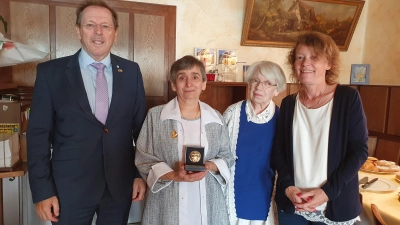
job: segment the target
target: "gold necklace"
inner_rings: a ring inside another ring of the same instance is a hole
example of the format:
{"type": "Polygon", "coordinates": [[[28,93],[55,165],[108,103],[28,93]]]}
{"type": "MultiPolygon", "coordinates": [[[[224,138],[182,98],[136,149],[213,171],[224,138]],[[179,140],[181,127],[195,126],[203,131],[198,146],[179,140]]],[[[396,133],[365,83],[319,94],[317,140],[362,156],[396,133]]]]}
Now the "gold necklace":
{"type": "Polygon", "coordinates": [[[199,118],[200,108],[199,108],[197,112],[195,117],[192,119],[186,118],[183,114],[181,110],[180,109],[181,118],[183,119],[190,120],[194,120],[199,118]]]}
{"type": "MultiPolygon", "coordinates": [[[[315,104],[311,106],[308,106],[304,104],[306,108],[310,109],[314,108],[318,105],[319,105],[323,97],[324,96],[328,86],[327,84],[322,94],[316,97],[319,98],[318,102],[315,104]]],[[[303,104],[306,99],[306,96],[304,93],[303,98],[303,104]]]]}

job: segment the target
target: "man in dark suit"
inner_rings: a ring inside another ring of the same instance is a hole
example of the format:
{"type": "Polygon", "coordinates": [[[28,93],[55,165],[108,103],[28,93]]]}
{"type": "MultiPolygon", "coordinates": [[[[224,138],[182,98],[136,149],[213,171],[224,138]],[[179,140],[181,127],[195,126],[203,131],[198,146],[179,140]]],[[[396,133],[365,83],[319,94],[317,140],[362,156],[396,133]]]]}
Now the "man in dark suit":
{"type": "Polygon", "coordinates": [[[117,37],[118,29],[117,13],[102,1],[90,1],[77,9],[76,31],[83,47],[74,55],[45,62],[38,65],[27,135],[28,147],[28,166],[30,186],[37,213],[44,220],[50,220],[54,224],[90,225],[95,213],[97,214],[97,224],[110,225],[116,224],[121,225],[127,223],[131,202],[142,200],[147,187],[134,165],[134,152],[133,141],[136,141],[146,114],[144,88],[140,69],[137,64],[109,53],[117,37]]]}

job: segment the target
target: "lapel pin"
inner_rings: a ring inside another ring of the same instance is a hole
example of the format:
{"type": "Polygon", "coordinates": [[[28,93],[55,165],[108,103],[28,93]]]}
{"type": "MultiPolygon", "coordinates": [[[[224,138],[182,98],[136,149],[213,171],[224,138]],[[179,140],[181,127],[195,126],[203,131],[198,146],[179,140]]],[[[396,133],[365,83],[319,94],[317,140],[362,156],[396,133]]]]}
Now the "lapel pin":
{"type": "Polygon", "coordinates": [[[116,65],[116,68],[119,68],[119,65],[116,65]]]}
{"type": "Polygon", "coordinates": [[[123,72],[123,70],[122,69],[118,69],[118,72],[123,72]]]}
{"type": "Polygon", "coordinates": [[[177,138],[178,136],[177,132],[174,130],[173,130],[170,136],[172,138],[177,138]]]}

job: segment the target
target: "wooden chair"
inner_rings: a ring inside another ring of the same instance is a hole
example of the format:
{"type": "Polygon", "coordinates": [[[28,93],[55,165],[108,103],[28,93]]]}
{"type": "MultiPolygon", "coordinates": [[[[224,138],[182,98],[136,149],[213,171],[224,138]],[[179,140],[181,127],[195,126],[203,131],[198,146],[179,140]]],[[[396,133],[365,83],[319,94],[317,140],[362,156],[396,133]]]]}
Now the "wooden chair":
{"type": "Polygon", "coordinates": [[[373,156],[371,157],[375,156],[375,153],[377,144],[377,140],[378,140],[377,136],[369,136],[368,139],[368,156],[373,156]]]}
{"type": "Polygon", "coordinates": [[[375,225],[387,225],[384,221],[381,216],[378,208],[375,204],[371,204],[371,208],[373,216],[373,220],[375,225]]]}

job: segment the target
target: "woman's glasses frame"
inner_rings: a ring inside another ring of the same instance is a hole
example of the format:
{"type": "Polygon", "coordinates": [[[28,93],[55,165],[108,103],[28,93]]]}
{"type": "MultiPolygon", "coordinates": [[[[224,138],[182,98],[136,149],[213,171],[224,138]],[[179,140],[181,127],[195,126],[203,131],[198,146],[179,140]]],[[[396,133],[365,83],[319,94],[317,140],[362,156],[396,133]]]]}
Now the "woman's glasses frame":
{"type": "Polygon", "coordinates": [[[253,79],[255,78],[251,79],[250,80],[250,85],[252,86],[256,86],[260,85],[260,87],[266,89],[272,87],[277,86],[277,84],[271,84],[271,82],[267,80],[268,81],[262,81],[258,79],[253,79]]]}

